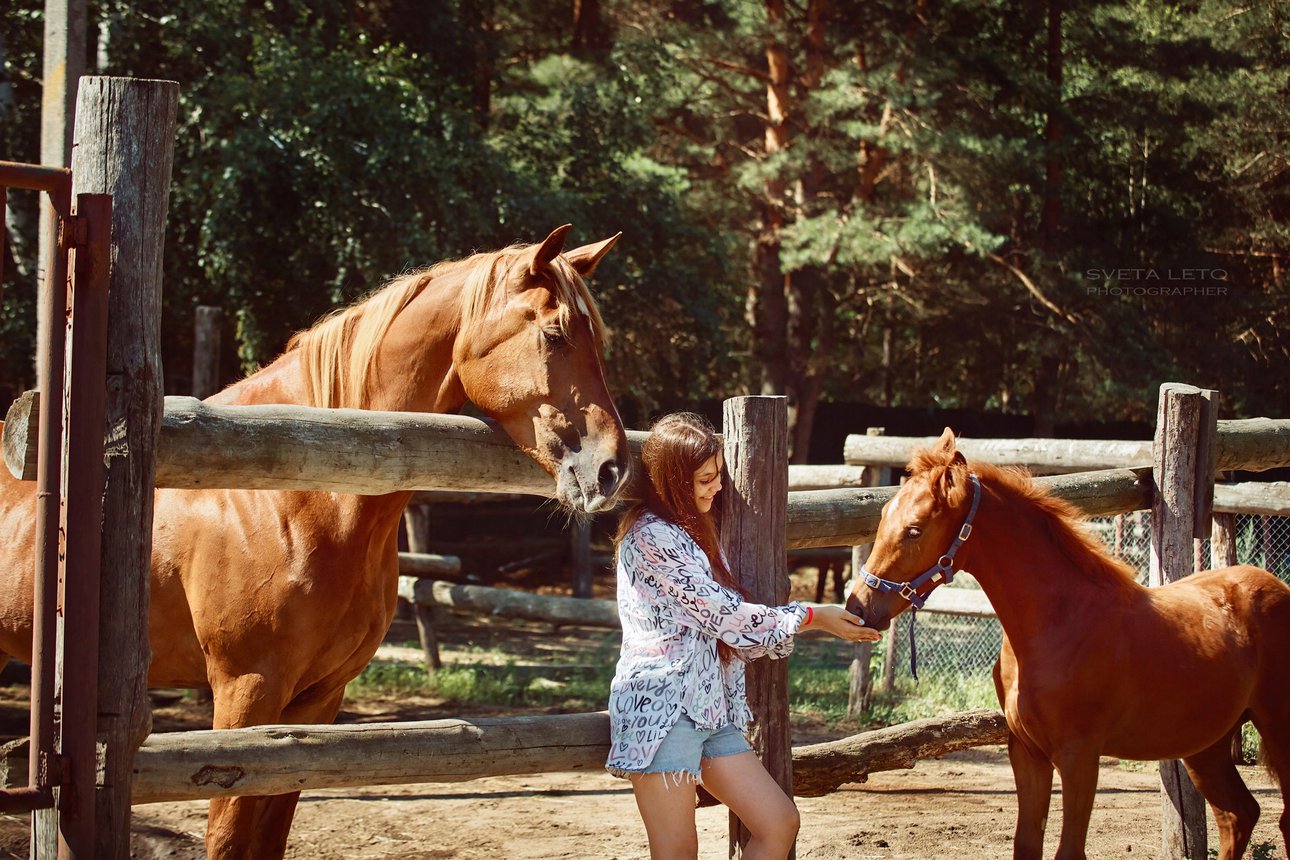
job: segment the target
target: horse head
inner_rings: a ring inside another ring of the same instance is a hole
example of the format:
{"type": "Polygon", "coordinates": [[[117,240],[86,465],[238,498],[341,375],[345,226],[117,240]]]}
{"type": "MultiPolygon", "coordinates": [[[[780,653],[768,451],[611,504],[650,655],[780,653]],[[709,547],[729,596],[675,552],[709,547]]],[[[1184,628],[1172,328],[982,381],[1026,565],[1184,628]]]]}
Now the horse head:
{"type": "Polygon", "coordinates": [[[924,596],[948,577],[937,578],[935,570],[952,569],[956,540],[965,534],[964,523],[973,507],[973,480],[962,453],[957,450],[952,432],[948,427],[932,448],[916,451],[906,468],[910,477],[884,507],[871,552],[859,576],[855,576],[847,601],[848,610],[861,616],[868,627],[886,630],[893,618],[912,605],[920,605],[924,596]]]}
{"type": "Polygon", "coordinates": [[[556,479],[556,499],[568,509],[589,513],[610,509],[626,480],[630,461],[625,432],[605,380],[602,359],[603,323],[583,279],[590,275],[619,236],[564,252],[563,248],[569,225],[556,228],[543,242],[497,255],[492,263],[467,279],[461,327],[453,347],[453,368],[469,400],[503,427],[518,445],[556,479]]]}

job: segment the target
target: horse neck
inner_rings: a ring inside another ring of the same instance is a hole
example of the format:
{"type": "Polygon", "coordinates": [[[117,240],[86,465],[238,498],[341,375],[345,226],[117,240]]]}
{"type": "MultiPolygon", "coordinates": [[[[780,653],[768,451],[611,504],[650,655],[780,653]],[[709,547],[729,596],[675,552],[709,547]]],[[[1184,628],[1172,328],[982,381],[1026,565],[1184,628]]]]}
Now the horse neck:
{"type": "Polygon", "coordinates": [[[455,413],[461,409],[467,398],[453,364],[454,344],[460,328],[462,272],[450,271],[430,279],[394,320],[377,350],[372,371],[368,408],[376,410],[439,413],[455,413]]]}
{"type": "MultiPolygon", "coordinates": [[[[459,411],[466,399],[452,365],[453,344],[458,326],[460,280],[433,278],[395,319],[376,352],[368,405],[369,410],[449,413],[459,411]]],[[[212,403],[244,405],[267,404],[312,405],[300,365],[299,351],[282,353],[273,363],[209,398],[212,403]]],[[[411,498],[411,492],[400,492],[379,496],[327,496],[336,504],[354,509],[358,522],[396,522],[411,498]]]]}
{"type": "Polygon", "coordinates": [[[1050,532],[1050,515],[1020,500],[1003,497],[987,490],[970,540],[964,544],[957,561],[974,576],[989,599],[1014,648],[1021,649],[1044,633],[1073,623],[1086,628],[1091,621],[1108,614],[1097,609],[1128,599],[1133,586],[1109,571],[1077,569],[1078,564],[1100,569],[1099,559],[1073,559],[1050,532]],[[1091,611],[1074,611],[1085,606],[1091,611]]]}

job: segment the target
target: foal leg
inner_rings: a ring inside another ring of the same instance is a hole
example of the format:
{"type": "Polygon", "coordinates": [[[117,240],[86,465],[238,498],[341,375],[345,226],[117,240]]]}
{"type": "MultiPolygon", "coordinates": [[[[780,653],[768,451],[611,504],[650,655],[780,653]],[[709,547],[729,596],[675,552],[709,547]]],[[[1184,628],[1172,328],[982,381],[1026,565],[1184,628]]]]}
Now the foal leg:
{"type": "Polygon", "coordinates": [[[1220,847],[1218,860],[1238,860],[1244,855],[1260,813],[1259,805],[1242,780],[1232,758],[1231,741],[1234,732],[1229,732],[1209,748],[1183,760],[1192,781],[1211,806],[1220,835],[1220,847]]]}
{"type": "Polygon", "coordinates": [[[1054,769],[1052,763],[1041,754],[1028,748],[1016,735],[1010,733],[1008,743],[1009,760],[1014,774],[1018,800],[1018,815],[1014,839],[1014,860],[1041,860],[1043,849],[1043,840],[1049,812],[1054,769]]]}
{"type": "Polygon", "coordinates": [[[1279,823],[1284,849],[1290,854],[1290,712],[1290,707],[1281,707],[1276,714],[1255,710],[1252,721],[1260,734],[1262,761],[1278,782],[1283,800],[1283,811],[1279,823]]]}

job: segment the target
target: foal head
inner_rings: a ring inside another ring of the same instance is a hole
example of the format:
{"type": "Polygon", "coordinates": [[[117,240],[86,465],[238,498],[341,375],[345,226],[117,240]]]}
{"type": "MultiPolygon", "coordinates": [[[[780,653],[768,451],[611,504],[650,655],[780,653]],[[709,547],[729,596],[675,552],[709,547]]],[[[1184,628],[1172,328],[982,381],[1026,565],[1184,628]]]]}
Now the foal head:
{"type": "MultiPolygon", "coordinates": [[[[932,448],[915,452],[907,467],[909,478],[883,509],[879,526],[865,569],[875,577],[895,583],[908,583],[937,564],[954,542],[970,509],[973,493],[966,461],[956,447],[952,431],[948,427],[932,448]]],[[[869,586],[857,575],[847,601],[847,609],[863,617],[866,626],[886,630],[892,619],[911,605],[908,599],[893,591],[881,591],[869,586]]],[[[934,583],[918,588],[920,595],[930,591],[934,583]]]]}
{"type": "Polygon", "coordinates": [[[503,249],[479,262],[464,281],[460,327],[453,346],[453,368],[469,400],[503,427],[513,440],[556,479],[556,498],[567,508],[588,513],[611,508],[625,481],[630,460],[625,432],[607,387],[602,361],[603,323],[584,282],[618,237],[561,253],[570,226],[556,228],[541,244],[503,249]]]}

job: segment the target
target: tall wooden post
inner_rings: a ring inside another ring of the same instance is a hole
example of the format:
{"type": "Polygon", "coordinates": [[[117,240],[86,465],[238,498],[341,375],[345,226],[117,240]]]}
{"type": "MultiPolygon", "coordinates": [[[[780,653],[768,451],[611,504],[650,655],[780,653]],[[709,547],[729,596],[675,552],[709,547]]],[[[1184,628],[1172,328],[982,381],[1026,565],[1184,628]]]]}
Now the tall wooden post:
{"type": "Polygon", "coordinates": [[[191,386],[192,395],[201,401],[217,392],[220,387],[220,359],[223,313],[221,308],[210,306],[198,306],[195,310],[194,327],[193,364],[191,386]]]}
{"type": "Polygon", "coordinates": [[[96,846],[94,858],[129,858],[130,794],[134,754],[152,727],[146,680],[150,656],[147,636],[156,442],[163,410],[160,328],[162,258],[176,123],[178,85],[173,82],[86,76],[80,85],[73,167],[75,193],[105,193],[113,195],[112,266],[109,300],[107,435],[107,482],[103,511],[98,736],[105,749],[101,786],[96,795],[96,846]]]}
{"type": "MultiPolygon", "coordinates": [[[[871,664],[874,645],[871,641],[853,644],[853,659],[849,669],[849,690],[847,712],[848,718],[859,719],[870,705],[873,691],[871,664]]],[[[851,576],[853,580],[857,578],[872,549],[872,543],[852,547],[851,576]]],[[[879,486],[883,467],[876,465],[865,466],[862,484],[868,487],[879,486]]],[[[880,427],[869,427],[865,434],[869,436],[880,436],[885,434],[885,429],[880,427]]]]}
{"type": "MultiPolygon", "coordinates": [[[[1156,492],[1153,499],[1150,580],[1152,587],[1175,581],[1193,572],[1193,539],[1208,528],[1213,486],[1213,446],[1216,436],[1216,393],[1186,385],[1167,383],[1161,386],[1157,425],[1153,451],[1156,492]],[[1197,509],[1205,512],[1205,523],[1197,522],[1197,509]],[[1198,504],[1198,495],[1208,494],[1211,499],[1198,504]]],[[[1192,784],[1180,761],[1160,761],[1162,792],[1162,856],[1169,860],[1207,857],[1205,800],[1192,784]]]]}
{"type": "MultiPolygon", "coordinates": [[[[86,44],[86,0],[44,0],[44,24],[40,159],[43,166],[68,167],[71,163],[73,126],[78,82],[85,70],[86,44]]],[[[37,256],[37,283],[40,290],[47,290],[44,267],[56,249],[50,247],[54,234],[52,227],[55,216],[52,206],[42,195],[40,208],[39,252],[37,256]]],[[[40,367],[52,345],[44,341],[46,328],[39,318],[37,329],[36,378],[40,379],[40,367]]],[[[46,302],[37,302],[38,314],[43,317],[47,306],[46,302]]]]}
{"type": "MultiPolygon", "coordinates": [[[[722,500],[722,546],[736,576],[752,601],[770,605],[782,605],[788,601],[790,586],[786,566],[786,533],[788,478],[788,427],[786,398],[774,396],[737,397],[725,401],[723,413],[724,453],[726,472],[722,500]]],[[[791,797],[792,791],[791,737],[788,716],[787,661],[762,659],[747,666],[748,701],[754,718],[750,741],[769,773],[791,797]]],[[[732,812],[730,820],[730,857],[739,857],[751,834],[732,812]]]]}

